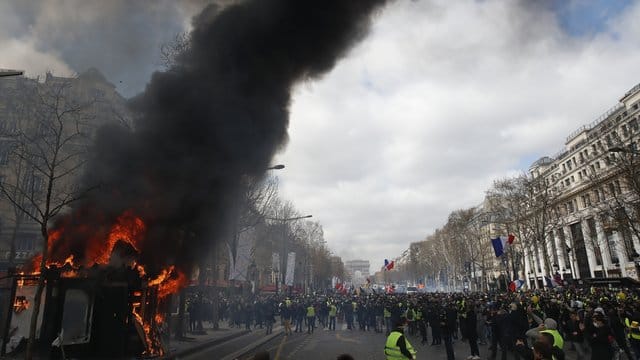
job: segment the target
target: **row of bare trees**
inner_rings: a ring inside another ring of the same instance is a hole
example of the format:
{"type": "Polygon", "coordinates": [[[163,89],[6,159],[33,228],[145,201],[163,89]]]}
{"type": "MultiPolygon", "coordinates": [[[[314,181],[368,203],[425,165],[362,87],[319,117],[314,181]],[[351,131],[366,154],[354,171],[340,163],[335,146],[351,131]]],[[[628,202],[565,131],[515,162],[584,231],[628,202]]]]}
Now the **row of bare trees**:
{"type": "MultiPolygon", "coordinates": [[[[1,83],[4,104],[0,110],[0,178],[1,210],[4,239],[9,247],[8,263],[15,264],[17,248],[25,248],[24,239],[36,240],[35,244],[30,244],[31,251],[42,253],[41,268],[47,263],[47,240],[52,220],[100,184],[80,185],[79,177],[84,165],[94,130],[102,120],[96,118],[100,114],[129,128],[133,127],[123,112],[104,113],[106,101],[87,92],[91,87],[74,78],[58,78],[48,75],[45,82],[23,78],[1,83]]],[[[278,196],[277,179],[271,176],[261,178],[243,177],[243,193],[237,205],[235,236],[229,236],[224,244],[217,244],[213,262],[205,263],[213,258],[203,259],[202,267],[211,267],[212,263],[220,263],[218,257],[226,257],[226,263],[230,264],[229,257],[235,256],[238,238],[245,232],[253,232],[256,238],[253,254],[257,280],[269,281],[263,275],[272,272],[272,254],[291,251],[297,254],[295,282],[309,286],[325,286],[332,276],[344,277],[344,269],[331,263],[331,254],[325,242],[322,227],[318,222],[304,221],[283,221],[301,216],[291,202],[286,202],[278,196]]],[[[40,278],[34,299],[27,359],[32,357],[37,322],[45,279],[40,278]]]]}
{"type": "MultiPolygon", "coordinates": [[[[638,251],[633,239],[640,239],[640,154],[633,144],[619,140],[612,145],[613,152],[602,148],[600,153],[592,154],[591,163],[601,162],[598,166],[586,166],[580,181],[569,189],[563,184],[561,179],[543,175],[524,174],[494,181],[492,187],[486,192],[485,201],[478,207],[453,211],[444,226],[436,230],[423,241],[410,244],[408,261],[402,266],[412,280],[424,278],[438,285],[451,288],[460,288],[465,281],[473,288],[487,289],[498,274],[504,274],[505,279],[524,279],[525,255],[529,261],[530,271],[551,277],[558,267],[557,259],[562,256],[568,269],[576,264],[576,242],[571,232],[565,233],[564,229],[572,223],[588,220],[584,245],[593,252],[601,266],[603,253],[608,253],[615,264],[617,257],[616,249],[622,249],[628,260],[638,260],[638,251]],[[508,234],[515,234],[516,240],[503,257],[496,259],[489,239],[508,234]],[[608,231],[618,232],[621,244],[612,243],[606,236],[598,236],[594,221],[588,219],[596,219],[608,231]]],[[[572,269],[575,275],[579,269],[572,269]]]]}

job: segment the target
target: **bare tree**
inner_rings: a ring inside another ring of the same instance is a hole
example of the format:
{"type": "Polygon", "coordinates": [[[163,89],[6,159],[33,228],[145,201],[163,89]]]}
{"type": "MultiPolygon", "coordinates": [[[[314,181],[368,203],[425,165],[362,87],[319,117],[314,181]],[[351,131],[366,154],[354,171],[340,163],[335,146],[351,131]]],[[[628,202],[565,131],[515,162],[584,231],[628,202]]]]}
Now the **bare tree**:
{"type": "Polygon", "coordinates": [[[516,261],[518,266],[512,266],[513,269],[522,266],[523,257],[517,253],[522,254],[526,248],[528,253],[538,254],[543,253],[542,260],[544,264],[545,273],[551,277],[551,268],[549,246],[555,249],[554,239],[549,236],[549,230],[556,226],[563,217],[558,214],[556,208],[559,198],[558,192],[554,190],[551,184],[543,176],[535,177],[523,174],[517,177],[495,181],[493,187],[487,192],[492,216],[491,222],[497,222],[505,227],[507,233],[514,232],[519,240],[515,246],[516,253],[511,254],[511,262],[516,261]]]}
{"type": "MultiPolygon", "coordinates": [[[[7,181],[0,183],[0,190],[4,196],[22,215],[38,224],[40,234],[42,258],[40,262],[40,269],[44,269],[48,259],[48,237],[51,220],[75,201],[83,197],[91,189],[78,186],[75,177],[84,164],[86,151],[86,134],[83,130],[91,115],[90,110],[93,101],[80,102],[71,94],[71,83],[67,81],[49,81],[44,84],[39,84],[22,94],[24,106],[30,107],[29,117],[20,122],[13,133],[9,135],[12,143],[11,156],[20,167],[19,173],[14,181],[7,181]]],[[[26,358],[31,359],[33,355],[36,328],[45,278],[41,276],[37,285],[29,336],[26,358]]]]}

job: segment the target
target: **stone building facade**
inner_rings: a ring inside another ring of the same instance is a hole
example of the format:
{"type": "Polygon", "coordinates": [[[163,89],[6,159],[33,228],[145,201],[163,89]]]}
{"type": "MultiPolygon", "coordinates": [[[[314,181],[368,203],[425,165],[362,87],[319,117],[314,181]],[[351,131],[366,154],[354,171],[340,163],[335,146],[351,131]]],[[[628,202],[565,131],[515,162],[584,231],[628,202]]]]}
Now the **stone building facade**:
{"type": "MultiPolygon", "coordinates": [[[[58,77],[49,73],[42,79],[34,79],[21,76],[0,78],[0,157],[0,182],[18,184],[35,194],[45,192],[46,180],[41,174],[19,163],[20,159],[15,153],[17,133],[24,133],[21,139],[37,138],[46,131],[47,124],[55,122],[55,115],[48,113],[42,96],[53,89],[59,92],[58,100],[63,103],[82,104],[82,116],[78,118],[77,126],[70,130],[78,132],[81,136],[74,137],[68,147],[82,156],[86,155],[94,134],[99,127],[108,123],[117,123],[128,127],[132,126],[125,99],[117,92],[115,86],[106,80],[97,69],[90,69],[74,77],[58,77]]],[[[6,267],[10,263],[19,264],[29,259],[39,251],[42,238],[38,224],[26,216],[21,216],[12,203],[5,197],[0,195],[0,267],[6,267]]],[[[64,178],[65,186],[73,187],[83,170],[78,168],[72,175],[64,178]]],[[[36,211],[33,205],[26,204],[28,210],[32,213],[36,211]]]]}
{"type": "Polygon", "coordinates": [[[598,277],[626,277],[640,279],[640,243],[637,230],[640,219],[638,204],[638,186],[631,186],[637,179],[640,156],[637,145],[640,138],[640,83],[626,93],[615,106],[591,123],[580,128],[567,137],[564,149],[554,157],[542,157],[530,167],[529,172],[534,178],[542,177],[555,196],[552,205],[557,215],[546,234],[546,253],[550,260],[545,262],[543,249],[534,250],[530,247],[525,247],[525,267],[524,276],[531,286],[543,286],[545,274],[555,274],[563,279],[580,279],[598,277]]]}

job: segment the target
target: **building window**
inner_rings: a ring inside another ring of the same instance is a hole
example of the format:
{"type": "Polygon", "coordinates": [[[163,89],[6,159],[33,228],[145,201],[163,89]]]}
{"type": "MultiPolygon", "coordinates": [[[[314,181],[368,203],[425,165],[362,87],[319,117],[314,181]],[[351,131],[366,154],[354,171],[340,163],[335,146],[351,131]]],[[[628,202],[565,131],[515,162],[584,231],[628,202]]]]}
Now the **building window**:
{"type": "Polygon", "coordinates": [[[596,169],[600,169],[601,168],[600,163],[599,161],[595,163],[595,165],[596,169]]]}
{"type": "Polygon", "coordinates": [[[597,235],[596,223],[594,218],[587,219],[587,224],[589,231],[589,237],[590,243],[593,249],[596,262],[596,265],[601,266],[603,263],[601,250],[598,242],[597,235]]]}
{"type": "Polygon", "coordinates": [[[0,141],[0,165],[7,165],[9,162],[9,160],[11,152],[11,143],[12,142],[4,140],[6,141],[0,141]]]}
{"type": "Polygon", "coordinates": [[[638,123],[636,117],[629,122],[629,126],[632,132],[635,133],[638,129],[638,123]]]}
{"type": "Polygon", "coordinates": [[[614,239],[613,232],[610,230],[605,230],[605,236],[607,240],[608,250],[613,264],[619,264],[619,260],[616,249],[616,244],[614,239]]]}
{"type": "Polygon", "coordinates": [[[558,254],[556,244],[556,240],[552,231],[548,233],[548,236],[550,240],[552,255],[552,259],[553,263],[558,263],[558,254]]]}
{"type": "Polygon", "coordinates": [[[562,254],[565,264],[566,267],[570,267],[570,263],[571,263],[567,249],[566,240],[564,232],[562,228],[557,231],[559,242],[561,254],[562,254]]]}

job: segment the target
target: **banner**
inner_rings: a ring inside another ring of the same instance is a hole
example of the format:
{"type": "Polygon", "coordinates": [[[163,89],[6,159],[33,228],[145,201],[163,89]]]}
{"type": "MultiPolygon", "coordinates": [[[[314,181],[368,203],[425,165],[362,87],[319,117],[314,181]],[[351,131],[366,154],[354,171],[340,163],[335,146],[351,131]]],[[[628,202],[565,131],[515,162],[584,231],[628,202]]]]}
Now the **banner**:
{"type": "Polygon", "coordinates": [[[285,283],[286,285],[291,286],[293,285],[294,276],[295,264],[295,256],[296,256],[295,252],[291,252],[288,254],[286,272],[285,283]]]}
{"type": "Polygon", "coordinates": [[[272,252],[272,271],[275,272],[279,272],[280,266],[280,257],[278,253],[274,252],[273,254],[272,252]]]}
{"type": "Polygon", "coordinates": [[[252,260],[252,255],[254,247],[255,237],[255,230],[251,229],[238,234],[236,246],[235,259],[233,257],[233,252],[229,248],[230,259],[231,259],[230,263],[229,280],[247,281],[250,280],[248,274],[248,270],[252,260]]]}

